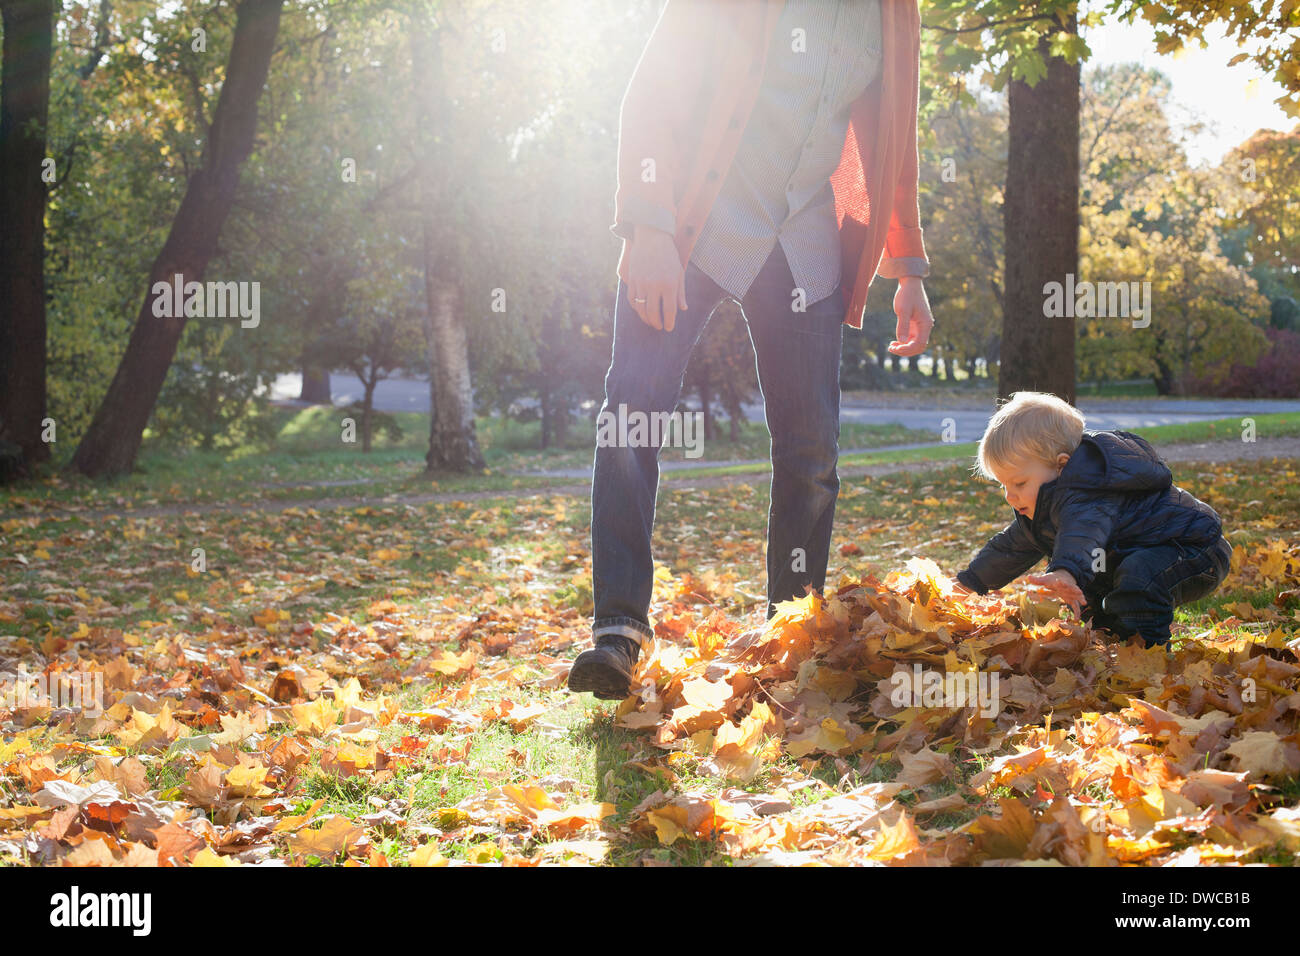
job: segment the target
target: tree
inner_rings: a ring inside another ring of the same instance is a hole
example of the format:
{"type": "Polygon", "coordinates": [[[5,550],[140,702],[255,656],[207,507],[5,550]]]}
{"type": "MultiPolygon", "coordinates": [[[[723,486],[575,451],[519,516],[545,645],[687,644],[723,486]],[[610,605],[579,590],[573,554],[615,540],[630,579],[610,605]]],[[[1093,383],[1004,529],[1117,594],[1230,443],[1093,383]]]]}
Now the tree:
{"type": "Polygon", "coordinates": [[[0,15],[3,19],[3,60],[0,66],[0,479],[29,472],[35,464],[49,459],[50,447],[42,438],[46,408],[46,311],[44,274],[46,193],[45,158],[55,8],[52,0],[0,0],[0,15]]]}
{"type": "Polygon", "coordinates": [[[745,419],[743,404],[756,398],[757,378],[754,352],[741,311],[732,299],[725,299],[716,309],[691,356],[685,377],[684,388],[697,394],[703,415],[703,439],[712,441],[717,438],[716,422],[712,402],[716,398],[727,415],[729,426],[729,439],[734,442],[739,440],[741,426],[745,419]]]}
{"type": "Polygon", "coordinates": [[[329,370],[319,366],[304,365],[302,369],[302,381],[298,400],[315,404],[328,404],[332,402],[329,370]]]}
{"type": "Polygon", "coordinates": [[[1204,46],[1204,32],[1212,26],[1221,26],[1228,37],[1236,39],[1243,49],[1227,61],[1226,67],[1250,60],[1262,74],[1271,76],[1286,91],[1274,101],[1289,116],[1300,119],[1300,5],[1291,0],[1253,0],[1249,2],[1205,2],[1201,0],[1110,0],[1109,12],[1117,14],[1126,22],[1132,22],[1139,14],[1155,27],[1157,53],[1177,52],[1189,39],[1199,41],[1204,46]]]}
{"type": "Polygon", "coordinates": [[[267,77],[284,0],[243,0],[239,6],[225,78],[205,143],[202,166],[191,177],[167,240],[150,270],[146,294],[125,352],[107,394],[72,459],[71,468],[93,477],[130,472],[145,428],[186,322],[185,309],[173,309],[174,315],[155,315],[158,284],[167,285],[179,274],[185,283],[199,282],[216,250],[218,236],[231,207],[241,166],[251,151],[257,123],[257,101],[267,77]]]}
{"type": "MultiPolygon", "coordinates": [[[[1079,63],[1051,53],[1056,39],[1045,35],[1039,38],[1038,52],[1046,64],[1045,74],[1033,85],[1019,78],[1009,83],[1009,110],[1007,188],[1004,200],[1004,236],[1016,237],[1014,253],[1007,252],[998,393],[1002,399],[1022,390],[1050,392],[1073,404],[1075,396],[1074,325],[1068,318],[1046,318],[1044,311],[1044,287],[1078,271],[1079,193],[1079,63]]],[[[1076,16],[1066,17],[1065,35],[1078,37],[1076,16]]]]}
{"type": "MultiPolygon", "coordinates": [[[[1046,390],[1072,402],[1075,396],[1074,339],[1072,322],[1045,317],[1044,286],[1078,272],[1078,187],[1079,62],[1088,50],[1078,32],[1077,3],[1072,0],[1052,0],[1027,6],[1017,0],[936,0],[935,15],[927,26],[949,42],[937,52],[936,72],[963,73],[987,62],[986,81],[997,91],[1009,83],[1008,164],[1003,213],[1006,248],[998,388],[999,398],[1020,390],[1046,390]]],[[[956,75],[938,90],[935,100],[973,101],[956,75]]]]}
{"type": "Polygon", "coordinates": [[[1250,58],[1291,92],[1278,100],[1293,115],[1300,115],[1300,36],[1300,6],[1285,0],[1208,4],[1191,0],[1115,0],[1079,19],[1077,0],[1047,0],[1027,6],[1018,0],[932,0],[925,25],[931,36],[922,60],[927,73],[925,110],[947,101],[973,99],[964,87],[968,74],[983,66],[987,83],[996,91],[1011,82],[1007,203],[1004,207],[1007,272],[1000,358],[999,395],[1031,386],[1073,396],[1074,341],[1065,322],[1045,322],[1042,314],[1043,284],[1077,274],[1077,218],[1068,214],[1069,196],[1078,194],[1077,161],[1065,154],[1078,135],[1078,62],[1089,54],[1077,27],[1099,23],[1108,14],[1130,22],[1139,14],[1156,26],[1159,52],[1175,50],[1187,39],[1199,38],[1210,24],[1221,21],[1240,42],[1255,41],[1254,51],[1236,55],[1229,64],[1250,58]]]}
{"type": "MultiPolygon", "coordinates": [[[[1004,255],[1002,210],[1007,170],[1007,113],[1005,97],[982,92],[970,106],[956,101],[930,117],[922,147],[921,192],[926,218],[926,244],[931,260],[942,265],[925,281],[932,305],[942,316],[931,336],[931,351],[938,357],[948,357],[949,375],[956,364],[972,375],[981,360],[993,367],[1002,327],[1004,255]]],[[[875,351],[887,359],[885,348],[892,337],[892,323],[875,351]]]]}
{"type": "Polygon", "coordinates": [[[347,367],[362,381],[363,393],[360,408],[363,453],[371,450],[374,415],[373,402],[376,386],[395,371],[419,366],[424,313],[423,278],[418,268],[411,266],[395,282],[388,271],[366,260],[363,253],[357,264],[354,277],[346,283],[346,292],[308,353],[311,363],[320,367],[347,367]]]}
{"type": "MultiPolygon", "coordinates": [[[[57,421],[59,447],[73,450],[93,418],[117,368],[140,305],[140,284],[165,239],[189,169],[198,164],[203,138],[194,125],[190,77],[174,68],[178,47],[190,52],[192,18],[184,8],[173,8],[170,19],[159,19],[156,5],[130,0],[65,0],[51,78],[49,153],[59,173],[48,194],[45,275],[48,326],[46,344],[48,415],[57,421]]],[[[210,61],[211,86],[219,85],[219,57],[190,53],[195,60],[210,61]]],[[[197,88],[210,88],[205,74],[197,88]]]]}
{"type": "Polygon", "coordinates": [[[1080,376],[1095,379],[1151,374],[1160,394],[1176,394],[1210,365],[1229,358],[1255,358],[1267,344],[1257,325],[1265,320],[1269,307],[1247,269],[1224,254],[1219,245],[1227,210],[1240,203],[1245,190],[1231,163],[1218,170],[1193,169],[1165,117],[1170,84],[1162,74],[1130,64],[1091,71],[1085,89],[1083,119],[1082,272],[1089,277],[1138,289],[1150,311],[1135,322],[1129,315],[1078,316],[1080,376]]]}
{"type": "Polygon", "coordinates": [[[1234,224],[1240,229],[1244,252],[1251,262],[1251,272],[1271,301],[1271,323],[1278,328],[1294,328],[1300,315],[1300,224],[1300,124],[1289,132],[1259,131],[1239,146],[1225,159],[1226,173],[1242,185],[1233,210],[1234,224]]]}
{"type": "Polygon", "coordinates": [[[417,121],[417,184],[426,297],[426,336],[431,374],[431,429],[426,464],[428,471],[482,469],[485,465],[475,431],[473,394],[464,306],[452,266],[451,239],[442,223],[445,174],[442,168],[443,151],[434,132],[446,133],[449,124],[442,55],[443,31],[431,21],[427,11],[416,9],[410,17],[412,72],[417,121]]]}

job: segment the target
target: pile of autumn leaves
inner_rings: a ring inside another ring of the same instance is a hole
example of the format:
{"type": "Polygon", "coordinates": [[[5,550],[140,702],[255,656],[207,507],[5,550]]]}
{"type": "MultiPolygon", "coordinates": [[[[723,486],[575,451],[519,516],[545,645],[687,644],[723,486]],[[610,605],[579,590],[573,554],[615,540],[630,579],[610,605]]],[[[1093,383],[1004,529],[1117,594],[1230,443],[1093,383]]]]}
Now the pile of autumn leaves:
{"type": "MultiPolygon", "coordinates": [[[[291,625],[283,612],[268,611],[255,631],[215,628],[207,635],[143,641],[119,634],[99,650],[111,707],[99,717],[0,711],[0,860],[57,865],[214,865],[321,860],[385,866],[395,840],[411,865],[583,863],[605,859],[612,844],[687,846],[752,864],[1005,865],[1024,861],[1070,865],[1232,863],[1293,857],[1300,849],[1300,808],[1276,796],[1300,774],[1300,642],[1266,623],[1233,640],[1202,634],[1174,654],[1117,643],[1025,595],[957,598],[937,565],[915,558],[903,570],[790,603],[761,629],[746,632],[722,614],[666,614],[615,721],[644,737],[645,748],[629,762],[666,783],[630,809],[581,798],[572,779],[527,778],[488,787],[451,806],[416,807],[399,797],[370,797],[369,813],[319,815],[324,799],[304,806],[303,779],[310,772],[379,786],[405,771],[464,764],[476,732],[489,722],[544,729],[548,703],[516,704],[510,688],[539,681],[562,703],[569,657],[552,656],[581,626],[540,609],[532,619],[486,611],[461,630],[460,651],[436,651],[412,669],[402,661],[410,645],[446,637],[439,628],[412,633],[390,601],[376,605],[366,626],[331,616],[316,625],[291,625]],[[997,708],[898,699],[893,674],[917,670],[997,676],[997,708]],[[438,674],[441,693],[414,712],[362,689],[408,680],[438,674]],[[809,773],[817,762],[844,774],[834,790],[809,773]],[[150,784],[147,765],[165,758],[175,777],[150,784]]],[[[1300,549],[1278,546],[1253,563],[1234,555],[1234,575],[1245,584],[1259,567],[1300,578],[1300,549]]]]}
{"type": "MultiPolygon", "coordinates": [[[[1245,861],[1266,850],[1289,856],[1300,850],[1300,807],[1277,806],[1269,794],[1300,774],[1300,644],[1279,628],[1257,639],[1196,640],[1175,654],[1118,642],[1078,621],[1062,620],[1057,605],[1002,597],[954,598],[951,583],[931,561],[914,559],[882,582],[870,577],[825,599],[813,595],[788,605],[764,629],[722,640],[718,626],[696,625],[681,643],[657,642],[634,696],[620,706],[622,724],[649,730],[660,746],[697,754],[705,770],[751,782],[777,754],[895,759],[903,768],[889,782],[871,783],[796,810],[784,801],[731,801],[694,794],[655,794],[638,808],[661,840],[716,838],[730,855],[779,863],[995,864],[1037,860],[1069,865],[1166,864],[1245,861]],[[1001,705],[991,717],[980,707],[900,706],[892,674],[921,670],[997,673],[1001,705]],[[973,806],[988,810],[960,825],[927,827],[926,822],[973,806]],[[897,798],[910,791],[918,800],[907,806],[897,798]],[[962,774],[974,759],[983,769],[962,774]]],[[[1292,572],[1300,571],[1300,547],[1288,554],[1292,572]]]]}

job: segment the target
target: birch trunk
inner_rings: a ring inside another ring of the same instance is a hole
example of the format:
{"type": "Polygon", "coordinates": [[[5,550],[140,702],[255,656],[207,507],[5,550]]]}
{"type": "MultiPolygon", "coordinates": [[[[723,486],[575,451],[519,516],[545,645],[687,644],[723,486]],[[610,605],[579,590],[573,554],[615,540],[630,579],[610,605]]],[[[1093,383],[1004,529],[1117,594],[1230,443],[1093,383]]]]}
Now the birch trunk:
{"type": "Polygon", "coordinates": [[[430,354],[431,396],[431,423],[426,465],[427,471],[469,471],[485,467],[476,437],[465,313],[451,258],[444,250],[451,246],[443,230],[454,227],[439,215],[442,186],[448,167],[446,145],[449,137],[449,109],[446,99],[440,31],[419,12],[411,20],[412,72],[419,130],[417,155],[418,197],[422,226],[423,258],[426,298],[425,330],[430,354]]]}

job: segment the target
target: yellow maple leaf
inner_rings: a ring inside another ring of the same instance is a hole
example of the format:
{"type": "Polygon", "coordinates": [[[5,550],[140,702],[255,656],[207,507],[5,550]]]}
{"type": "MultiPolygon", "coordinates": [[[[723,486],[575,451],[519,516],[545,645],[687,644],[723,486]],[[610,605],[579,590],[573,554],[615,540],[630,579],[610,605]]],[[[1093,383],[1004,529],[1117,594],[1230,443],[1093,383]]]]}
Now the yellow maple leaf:
{"type": "Polygon", "coordinates": [[[703,677],[699,677],[684,682],[681,689],[682,697],[688,705],[698,708],[701,712],[720,711],[726,706],[733,693],[731,686],[725,681],[711,681],[703,677]]]}
{"type": "Polygon", "coordinates": [[[669,805],[648,812],[647,818],[654,828],[661,844],[670,845],[682,835],[687,823],[688,811],[686,807],[669,805]]]}
{"type": "Polygon", "coordinates": [[[289,847],[294,854],[314,855],[324,860],[333,860],[338,854],[357,842],[364,834],[364,830],[342,815],[335,815],[326,819],[320,829],[299,831],[289,838],[289,847]]]}
{"type": "Polygon", "coordinates": [[[242,763],[226,771],[225,780],[231,795],[239,797],[257,797],[270,795],[273,791],[264,784],[268,768],[255,761],[247,764],[242,763]]]}
{"type": "Polygon", "coordinates": [[[323,733],[336,724],[337,715],[333,705],[328,699],[321,697],[314,701],[292,705],[292,712],[296,729],[310,733],[323,733]]]}
{"type": "Polygon", "coordinates": [[[410,853],[408,857],[408,865],[415,867],[443,867],[448,866],[448,860],[440,852],[436,842],[431,841],[422,845],[410,853]]]}
{"type": "Polygon", "coordinates": [[[205,847],[193,857],[190,865],[196,867],[232,867],[243,866],[240,862],[230,857],[218,854],[209,847],[205,847]]]}
{"type": "Polygon", "coordinates": [[[919,848],[920,842],[913,821],[903,810],[894,826],[883,824],[875,842],[868,854],[870,859],[881,861],[888,861],[919,848]]]}

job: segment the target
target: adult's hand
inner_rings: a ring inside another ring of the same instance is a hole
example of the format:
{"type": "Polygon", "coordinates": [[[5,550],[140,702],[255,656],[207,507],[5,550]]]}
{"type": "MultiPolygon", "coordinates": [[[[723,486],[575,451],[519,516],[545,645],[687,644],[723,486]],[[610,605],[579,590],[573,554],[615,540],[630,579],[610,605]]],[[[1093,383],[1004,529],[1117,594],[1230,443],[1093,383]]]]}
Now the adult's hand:
{"type": "Polygon", "coordinates": [[[889,344],[888,351],[897,356],[914,356],[925,350],[934,321],[921,279],[913,275],[900,278],[893,304],[897,318],[896,339],[889,344]]]}
{"type": "Polygon", "coordinates": [[[629,254],[628,271],[628,291],[632,306],[642,320],[653,328],[670,332],[674,329],[677,309],[686,310],[684,270],[672,236],[666,232],[647,226],[637,225],[629,254]]]}

